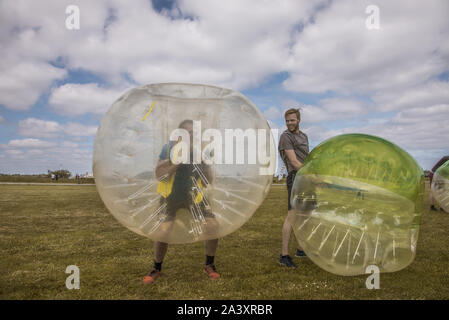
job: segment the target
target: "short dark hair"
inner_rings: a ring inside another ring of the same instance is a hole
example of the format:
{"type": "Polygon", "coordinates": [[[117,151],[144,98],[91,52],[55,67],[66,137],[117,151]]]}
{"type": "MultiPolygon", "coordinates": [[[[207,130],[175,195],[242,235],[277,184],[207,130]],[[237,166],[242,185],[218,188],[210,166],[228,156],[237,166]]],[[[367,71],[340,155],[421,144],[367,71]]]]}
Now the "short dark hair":
{"type": "Polygon", "coordinates": [[[187,119],[185,120],[184,120],[179,124],[178,128],[182,128],[187,124],[191,124],[193,127],[193,120],[187,119]]]}
{"type": "Polygon", "coordinates": [[[290,114],[295,114],[298,120],[301,120],[299,108],[291,108],[289,109],[285,112],[284,117],[284,118],[288,117],[286,116],[290,114]]]}

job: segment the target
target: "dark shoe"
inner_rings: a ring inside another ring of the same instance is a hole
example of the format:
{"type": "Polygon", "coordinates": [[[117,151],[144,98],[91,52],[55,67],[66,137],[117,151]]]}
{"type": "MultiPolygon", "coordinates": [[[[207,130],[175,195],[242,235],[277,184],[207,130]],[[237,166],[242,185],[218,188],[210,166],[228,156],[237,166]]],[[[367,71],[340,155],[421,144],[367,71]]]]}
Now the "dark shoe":
{"type": "Polygon", "coordinates": [[[437,211],[437,210],[432,204],[431,209],[433,211],[437,211]]]}
{"type": "Polygon", "coordinates": [[[204,270],[207,274],[210,280],[215,280],[220,278],[220,274],[216,271],[215,265],[205,265],[204,268],[204,270]]]}
{"type": "Polygon", "coordinates": [[[156,279],[160,276],[161,272],[159,270],[155,269],[154,269],[146,276],[144,276],[143,280],[143,284],[151,284],[156,281],[156,279]]]}
{"type": "Polygon", "coordinates": [[[307,256],[305,252],[303,250],[297,249],[295,256],[295,257],[302,258],[300,257],[305,257],[307,256]]]}
{"type": "Polygon", "coordinates": [[[294,264],[290,256],[288,255],[284,256],[280,255],[279,261],[278,261],[280,265],[287,266],[285,267],[292,268],[297,268],[296,264],[294,264]]]}

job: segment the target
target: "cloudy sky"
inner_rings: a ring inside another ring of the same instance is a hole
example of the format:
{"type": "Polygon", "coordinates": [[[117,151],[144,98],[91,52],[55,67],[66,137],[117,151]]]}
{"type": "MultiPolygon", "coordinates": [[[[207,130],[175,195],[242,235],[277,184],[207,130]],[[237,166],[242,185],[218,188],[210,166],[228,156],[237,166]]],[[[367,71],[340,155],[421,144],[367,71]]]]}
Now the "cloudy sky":
{"type": "Polygon", "coordinates": [[[5,0],[0,3],[0,173],[38,173],[63,167],[73,172],[91,172],[93,142],[101,117],[112,103],[128,89],[144,84],[166,82],[189,82],[222,86],[242,92],[262,111],[273,127],[284,129],[283,112],[291,106],[302,106],[302,130],[308,134],[311,147],[336,134],[358,132],[371,134],[388,139],[408,151],[425,170],[430,167],[449,151],[449,1],[365,1],[233,0],[125,1],[5,0]],[[80,29],[67,28],[67,21],[73,22],[66,10],[69,5],[78,6],[80,15],[80,29]]]}

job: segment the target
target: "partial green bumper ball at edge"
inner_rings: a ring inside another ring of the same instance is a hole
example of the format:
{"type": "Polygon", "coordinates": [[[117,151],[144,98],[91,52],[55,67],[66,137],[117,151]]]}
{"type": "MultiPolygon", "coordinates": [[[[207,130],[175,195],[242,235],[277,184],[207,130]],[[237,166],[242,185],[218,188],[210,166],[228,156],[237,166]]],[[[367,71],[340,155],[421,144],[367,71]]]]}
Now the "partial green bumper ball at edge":
{"type": "Polygon", "coordinates": [[[434,174],[432,181],[431,190],[432,196],[436,205],[441,208],[446,212],[449,212],[449,161],[446,161],[443,165],[438,168],[434,174]]]}
{"type": "Polygon", "coordinates": [[[424,175],[422,170],[414,159],[406,152],[394,144],[381,138],[363,134],[345,134],[328,139],[313,149],[296,175],[292,191],[291,205],[295,210],[293,228],[299,243],[312,261],[325,270],[338,275],[350,275],[365,274],[367,266],[374,265],[382,272],[394,272],[406,267],[415,259],[419,228],[423,209],[424,175]]]}

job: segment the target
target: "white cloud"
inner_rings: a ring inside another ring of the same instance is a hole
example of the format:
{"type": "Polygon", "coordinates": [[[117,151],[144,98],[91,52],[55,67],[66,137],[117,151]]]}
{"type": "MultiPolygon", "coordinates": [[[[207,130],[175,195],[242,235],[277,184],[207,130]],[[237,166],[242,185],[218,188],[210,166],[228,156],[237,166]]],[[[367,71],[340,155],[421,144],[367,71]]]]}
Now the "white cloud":
{"type": "Polygon", "coordinates": [[[80,144],[69,141],[63,141],[60,145],[60,146],[66,148],[64,147],[71,148],[78,148],[80,144]]]}
{"type": "Polygon", "coordinates": [[[388,111],[401,109],[421,107],[421,108],[439,104],[444,104],[449,102],[449,82],[437,81],[431,81],[411,87],[405,90],[386,90],[375,94],[373,98],[379,107],[379,110],[388,111]]]}
{"type": "Polygon", "coordinates": [[[386,118],[371,118],[366,120],[370,124],[384,124],[388,122],[390,120],[386,118]]]}
{"type": "Polygon", "coordinates": [[[84,125],[79,123],[71,122],[63,125],[57,122],[53,121],[42,120],[34,118],[27,118],[27,119],[19,121],[18,128],[18,133],[22,136],[34,138],[55,138],[61,136],[61,133],[64,133],[69,136],[76,137],[82,137],[93,136],[96,134],[97,126],[92,126],[84,125]]]}
{"type": "Polygon", "coordinates": [[[38,2],[14,1],[4,1],[0,8],[6,17],[2,22],[4,29],[0,34],[1,38],[8,38],[12,30],[16,30],[14,39],[6,42],[6,47],[10,56],[20,55],[21,61],[46,62],[61,57],[68,68],[74,69],[81,68],[101,75],[116,86],[124,84],[122,74],[127,74],[139,84],[159,82],[189,82],[206,83],[241,89],[257,85],[267,76],[281,71],[288,57],[293,29],[306,20],[319,1],[301,1],[290,0],[279,3],[266,1],[261,5],[260,1],[179,1],[178,8],[182,15],[176,18],[153,11],[150,1],[138,0],[131,5],[118,1],[78,1],[81,15],[81,29],[76,31],[67,30],[64,25],[64,15],[66,3],[42,0],[38,2]],[[187,15],[195,18],[183,18],[187,15]],[[21,29],[14,29],[19,24],[21,29]]]}
{"type": "MultiPolygon", "coordinates": [[[[412,150],[440,150],[447,147],[449,83],[437,80],[438,76],[449,69],[449,25],[447,21],[448,1],[419,2],[378,0],[375,4],[380,7],[380,30],[367,30],[365,26],[367,0],[354,1],[218,1],[187,0],[178,2],[173,11],[160,14],[153,10],[149,0],[137,0],[130,4],[120,1],[77,1],[81,11],[81,30],[71,31],[65,28],[65,2],[49,0],[32,1],[20,0],[0,1],[0,55],[0,104],[14,110],[27,110],[43,94],[48,92],[55,80],[65,78],[68,70],[87,70],[106,80],[106,84],[66,84],[52,90],[49,97],[50,105],[55,112],[68,117],[89,113],[100,116],[130,85],[123,75],[140,84],[177,81],[208,83],[240,90],[256,87],[273,74],[288,73],[283,87],[291,91],[315,93],[333,91],[342,97],[321,100],[302,107],[302,123],[312,139],[317,140],[343,132],[366,132],[386,137],[412,150]],[[341,120],[359,120],[365,121],[347,128],[329,130],[328,122],[334,124],[341,120]],[[372,100],[373,104],[366,104],[354,98],[361,96],[372,100]],[[395,115],[384,119],[380,111],[393,111],[395,115]],[[66,68],[58,68],[48,62],[56,60],[66,68]]],[[[62,124],[57,122],[30,118],[19,123],[18,133],[25,137],[48,139],[70,134],[74,140],[95,134],[95,126],[73,123],[62,124]]],[[[68,153],[57,155],[66,161],[90,160],[89,152],[68,140],[64,146],[57,144],[57,149],[68,153]]],[[[272,106],[263,113],[273,123],[283,123],[283,107],[272,106]]],[[[25,140],[1,147],[26,158],[25,148],[17,145],[40,144],[25,140]]],[[[56,155],[36,155],[53,163],[58,161],[56,155]]],[[[30,163],[22,162],[25,169],[30,163]]]]}
{"type": "Polygon", "coordinates": [[[306,125],[300,128],[302,131],[308,135],[310,145],[311,144],[316,145],[322,142],[327,139],[340,134],[347,133],[342,129],[329,129],[324,126],[320,125],[310,125],[306,125]]]}
{"type": "Polygon", "coordinates": [[[0,104],[12,110],[27,110],[38,99],[40,95],[48,89],[53,80],[60,79],[66,75],[66,71],[62,69],[54,67],[48,64],[39,62],[27,62],[11,63],[11,61],[3,61],[0,65],[0,104]]]}
{"type": "Polygon", "coordinates": [[[66,125],[65,125],[63,131],[67,134],[71,136],[80,137],[89,136],[93,136],[95,135],[97,130],[97,126],[88,126],[77,123],[76,123],[71,122],[66,125]]]}
{"type": "Polygon", "coordinates": [[[32,156],[30,157],[34,156],[46,154],[45,153],[43,150],[39,149],[31,149],[29,150],[28,150],[26,154],[28,155],[26,156],[32,156]]]}
{"type": "Polygon", "coordinates": [[[263,116],[264,115],[266,119],[270,120],[274,120],[279,118],[284,115],[283,114],[280,109],[274,106],[271,106],[271,107],[263,112],[263,116]]]}
{"type": "Polygon", "coordinates": [[[0,145],[0,148],[3,149],[2,159],[0,163],[0,172],[38,173],[47,172],[47,170],[53,170],[61,168],[69,169],[72,173],[91,171],[92,155],[92,150],[91,146],[80,146],[79,144],[69,141],[52,142],[35,139],[26,139],[22,140],[12,140],[6,144],[0,145]]]}
{"type": "Polygon", "coordinates": [[[319,100],[317,105],[302,104],[292,100],[284,101],[288,106],[284,107],[284,111],[278,113],[278,119],[283,119],[283,115],[286,110],[290,108],[291,105],[300,106],[301,120],[302,123],[315,123],[327,121],[333,121],[346,120],[360,117],[367,113],[369,110],[368,106],[362,101],[352,98],[339,97],[337,98],[328,98],[319,100]]]}
{"type": "Polygon", "coordinates": [[[57,137],[61,129],[60,123],[54,121],[50,121],[42,120],[34,118],[27,118],[27,119],[19,121],[18,128],[18,133],[23,136],[38,138],[53,138],[57,137]]]}
{"type": "Polygon", "coordinates": [[[353,99],[345,98],[329,98],[325,99],[321,99],[318,104],[328,113],[332,116],[343,117],[350,117],[357,116],[364,113],[366,110],[366,106],[361,101],[353,99]]]}
{"type": "MultiPolygon", "coordinates": [[[[423,108],[409,108],[406,110],[401,111],[394,116],[392,120],[394,123],[407,124],[412,124],[421,123],[426,125],[435,127],[435,124],[442,122],[447,122],[449,119],[449,104],[443,104],[439,105],[434,105],[429,107],[423,108]]],[[[435,133],[439,130],[428,130],[435,133]]],[[[447,137],[449,141],[449,134],[447,137]]],[[[444,126],[449,127],[447,124],[444,126]]]]}
{"type": "MultiPolygon", "coordinates": [[[[445,1],[434,1],[430,4],[420,2],[396,1],[377,1],[381,19],[381,30],[368,30],[365,26],[367,1],[352,2],[302,1],[262,2],[254,0],[246,1],[211,1],[189,0],[179,1],[172,13],[159,14],[153,10],[150,1],[138,0],[131,5],[118,1],[78,1],[82,17],[81,30],[71,31],[65,28],[64,14],[66,3],[42,0],[38,2],[14,1],[3,1],[0,8],[3,28],[0,33],[5,61],[1,71],[9,77],[2,80],[5,89],[2,98],[10,108],[25,109],[43,92],[47,90],[51,81],[65,75],[65,71],[51,66],[47,63],[61,57],[68,68],[80,68],[102,75],[115,86],[123,86],[126,82],[121,75],[127,74],[140,85],[153,82],[180,81],[216,84],[239,90],[256,86],[268,76],[284,71],[291,73],[284,85],[292,91],[321,92],[332,90],[343,92],[372,92],[390,88],[401,89],[418,84],[448,68],[449,48],[446,40],[449,34],[446,14],[449,4],[445,1]],[[28,82],[20,75],[29,73],[31,66],[35,67],[28,82]],[[18,92],[31,92],[21,99],[18,92]],[[37,84],[33,74],[41,74],[37,84]],[[8,78],[17,79],[8,84],[8,78]]],[[[61,106],[59,100],[57,105],[70,114],[85,111],[61,106]]]]}
{"type": "Polygon", "coordinates": [[[5,152],[7,155],[14,156],[22,156],[24,152],[20,150],[12,149],[7,149],[9,150],[5,150],[5,152]]]}
{"type": "Polygon", "coordinates": [[[49,100],[50,106],[59,114],[72,116],[77,115],[81,115],[87,113],[102,114],[106,112],[106,111],[114,101],[118,99],[123,92],[120,90],[107,89],[99,87],[98,84],[92,83],[87,84],[66,84],[52,90],[49,100]]]}
{"type": "Polygon", "coordinates": [[[317,106],[309,105],[305,105],[301,107],[301,122],[313,123],[327,121],[327,120],[332,119],[332,115],[328,114],[323,108],[317,106]]]}
{"type": "Polygon", "coordinates": [[[383,90],[401,90],[418,84],[438,75],[449,67],[449,46],[445,44],[449,36],[449,26],[446,13],[449,12],[449,3],[445,1],[433,1],[429,4],[416,1],[375,1],[380,9],[380,30],[369,30],[364,26],[367,15],[364,8],[371,3],[367,1],[348,1],[332,2],[328,8],[319,12],[312,23],[306,25],[303,31],[297,33],[288,69],[292,75],[283,83],[288,90],[316,93],[330,91],[345,93],[371,93],[383,90]]]}
{"type": "Polygon", "coordinates": [[[6,147],[17,148],[50,148],[55,146],[56,144],[55,143],[41,140],[32,138],[27,138],[29,139],[18,139],[10,140],[6,146],[6,147]]]}
{"type": "MultiPolygon", "coordinates": [[[[11,108],[26,108],[43,92],[47,90],[51,80],[62,76],[44,68],[55,68],[46,63],[60,57],[70,69],[80,68],[102,75],[116,87],[127,86],[122,74],[127,74],[139,84],[179,81],[216,84],[239,90],[256,86],[268,76],[284,71],[291,72],[285,84],[286,88],[293,91],[320,92],[331,90],[342,92],[378,92],[385,89],[402,89],[418,84],[448,68],[449,48],[447,41],[449,30],[445,14],[449,6],[446,1],[434,1],[430,4],[402,1],[378,1],[381,20],[381,30],[368,30],[365,26],[367,1],[352,2],[302,1],[263,2],[257,1],[214,1],[186,0],[178,2],[172,13],[159,14],[153,10],[150,1],[138,0],[131,5],[118,1],[78,1],[82,18],[81,29],[76,31],[67,30],[64,25],[65,2],[43,1],[38,2],[4,1],[1,5],[3,29],[0,33],[7,59],[4,74],[14,77],[17,59],[24,64],[37,66],[35,72],[48,77],[34,86],[25,84],[15,91],[24,91],[34,88],[24,99],[13,99],[17,94],[1,94],[11,108]]],[[[88,111],[81,107],[59,101],[54,101],[56,109],[66,114],[80,114],[88,111]]],[[[69,96],[66,87],[55,92],[69,96]]],[[[101,113],[101,107],[96,106],[87,110],[101,113]]],[[[23,82],[20,76],[15,86],[23,82]]]]}
{"type": "Polygon", "coordinates": [[[444,149],[449,150],[449,127],[444,125],[445,120],[441,120],[433,123],[435,127],[440,128],[438,131],[433,130],[429,130],[429,124],[426,122],[407,124],[403,124],[392,122],[386,124],[374,125],[359,128],[359,132],[371,134],[383,137],[393,142],[406,149],[418,150],[444,149]]]}
{"type": "Polygon", "coordinates": [[[0,104],[11,110],[28,110],[36,101],[39,97],[49,89],[53,81],[64,78],[67,74],[67,70],[53,66],[48,62],[57,58],[64,46],[64,42],[61,36],[57,37],[57,33],[61,34],[62,29],[55,20],[50,19],[48,15],[53,14],[55,18],[65,11],[57,10],[64,4],[50,3],[30,3],[26,1],[1,1],[0,6],[0,21],[2,21],[2,27],[0,31],[0,53],[2,57],[0,61],[0,104]],[[48,30],[52,30],[52,35],[48,34],[48,30]]]}
{"type": "MultiPolygon", "coordinates": [[[[423,169],[429,169],[444,155],[448,155],[449,145],[449,130],[444,127],[438,132],[430,132],[426,124],[420,124],[416,126],[412,125],[399,125],[391,122],[365,126],[337,129],[328,129],[324,126],[313,126],[302,129],[309,137],[310,145],[314,147],[320,143],[330,138],[341,134],[354,133],[365,133],[383,138],[396,144],[411,154],[417,161],[423,169]]],[[[441,122],[435,125],[441,125],[441,122]]]]}
{"type": "Polygon", "coordinates": [[[105,1],[84,1],[76,3],[81,7],[82,24],[83,32],[70,31],[65,26],[65,9],[68,4],[64,2],[47,0],[36,2],[31,2],[24,0],[0,2],[0,18],[2,25],[0,32],[0,53],[2,57],[0,64],[0,104],[12,110],[28,110],[42,94],[48,92],[54,80],[62,79],[67,76],[67,69],[59,68],[48,63],[62,57],[64,61],[70,56],[72,47],[81,45],[85,41],[84,37],[94,31],[101,34],[107,14],[107,6],[105,1]]]}
{"type": "Polygon", "coordinates": [[[424,169],[431,168],[436,161],[443,155],[447,154],[449,149],[449,126],[447,125],[449,118],[449,104],[440,104],[422,108],[408,108],[397,112],[394,116],[387,118],[367,118],[364,126],[363,121],[350,127],[343,127],[331,129],[327,126],[328,122],[315,123],[307,118],[303,130],[307,134],[312,145],[316,145],[327,139],[341,134],[350,133],[363,133],[381,137],[396,144],[407,151],[412,154],[424,169]]]}
{"type": "Polygon", "coordinates": [[[339,129],[328,129],[323,125],[310,126],[304,129],[313,143],[317,144],[327,139],[340,134],[349,133],[363,133],[378,136],[388,140],[407,150],[420,150],[423,152],[426,150],[449,150],[449,128],[446,117],[441,117],[441,113],[436,112],[433,116],[428,115],[426,119],[417,114],[412,111],[408,117],[404,114],[386,122],[369,123],[368,125],[360,126],[347,127],[339,129]]]}

